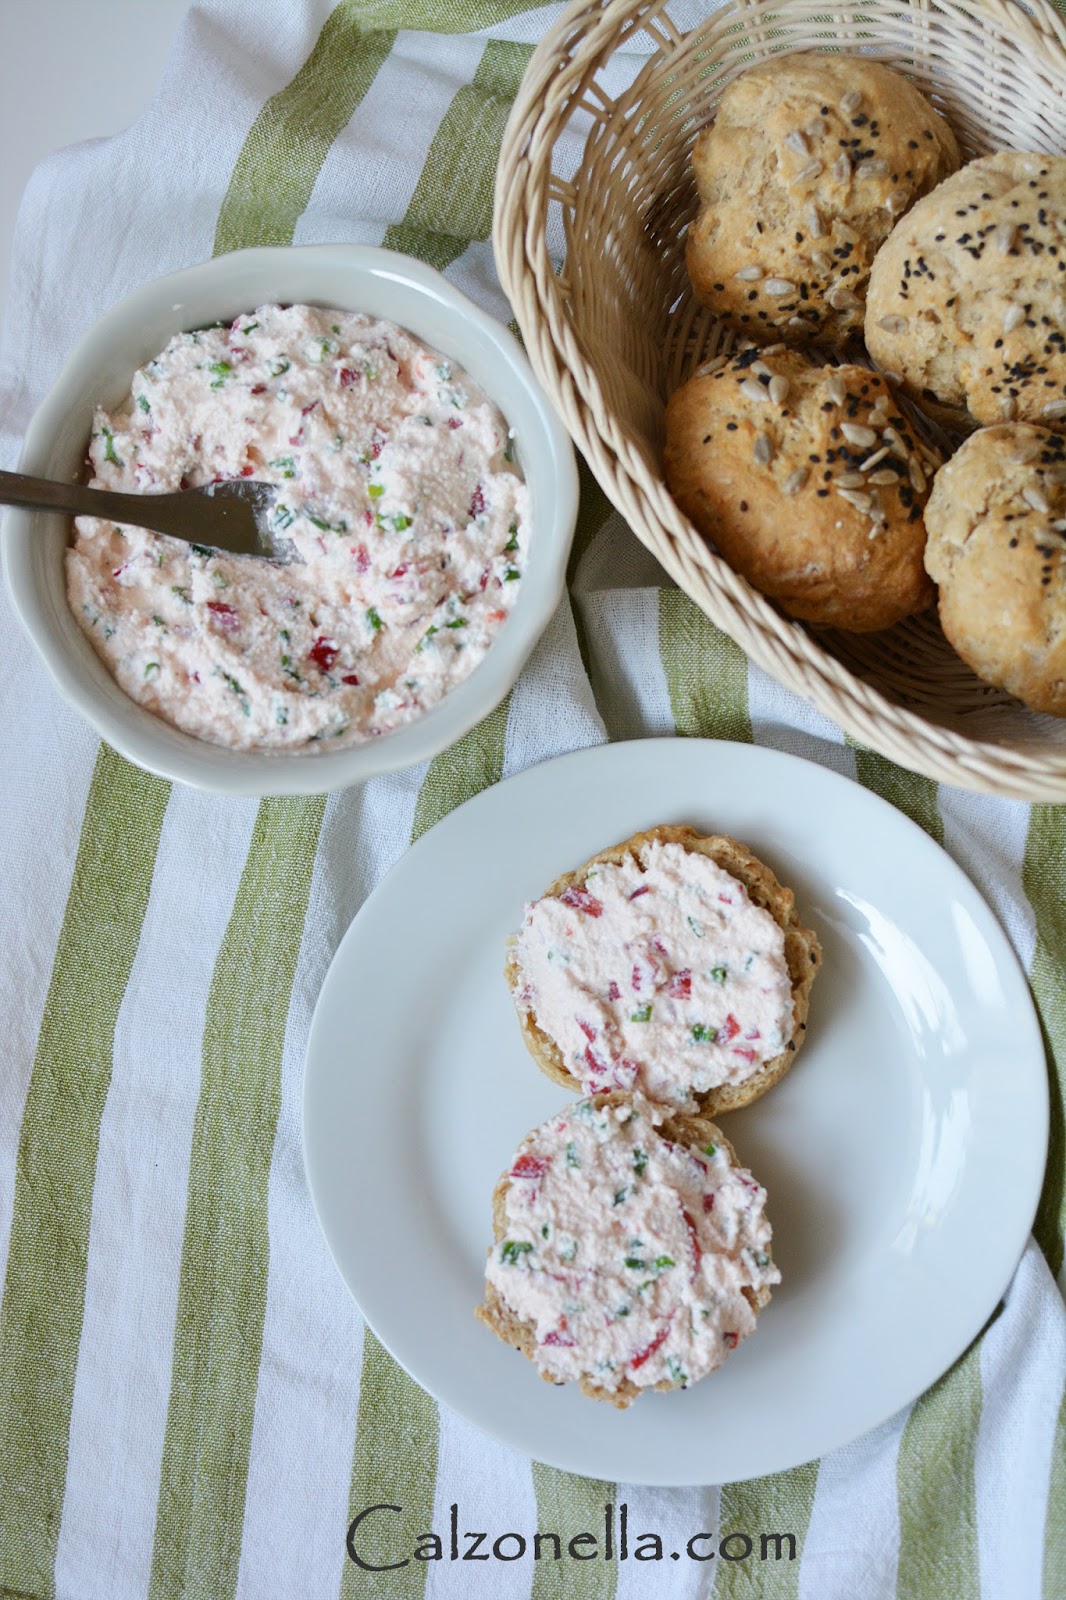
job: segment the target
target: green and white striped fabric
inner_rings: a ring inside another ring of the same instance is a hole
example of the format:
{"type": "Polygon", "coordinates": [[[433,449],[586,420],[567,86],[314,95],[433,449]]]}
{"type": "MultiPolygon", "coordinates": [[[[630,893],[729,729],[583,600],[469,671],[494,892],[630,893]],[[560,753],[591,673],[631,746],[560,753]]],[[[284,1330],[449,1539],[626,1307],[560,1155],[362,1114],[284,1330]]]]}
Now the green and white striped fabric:
{"type": "MultiPolygon", "coordinates": [[[[1066,1221],[1063,1083],[1066,1072],[1066,808],[995,802],[936,787],[846,743],[837,729],[762,675],[673,588],[618,521],[586,474],[571,591],[505,706],[429,766],[314,800],[227,801],[168,786],[116,758],[58,701],[2,602],[2,803],[8,841],[0,945],[4,1045],[0,1105],[0,1595],[67,1600],[326,1600],[332,1596],[390,1600],[735,1599],[1060,1600],[1066,1593],[1066,1317],[1058,1286],[1066,1221]],[[302,1174],[299,1114],[302,1058],[312,1007],[332,953],[353,913],[410,841],[471,793],[555,752],[614,738],[673,733],[752,740],[826,763],[884,794],[940,839],[994,904],[1032,978],[1053,1065],[1052,1152],[1035,1236],[998,1314],[950,1373],[905,1413],[825,1460],[743,1486],[667,1492],[584,1480],[529,1462],[429,1401],[365,1329],[320,1240],[302,1174]],[[356,1569],[344,1551],[349,1516],[375,1501],[403,1506],[388,1541],[394,1561],[459,1503],[464,1529],[578,1532],[602,1527],[604,1503],[623,1500],[633,1528],[658,1532],[668,1553],[697,1531],[795,1534],[795,1561],[617,1561],[416,1562],[378,1576],[356,1569]]],[[[21,211],[0,369],[0,454],[13,466],[21,432],[73,340],[108,305],[142,280],[217,252],[254,244],[340,240],[388,244],[434,263],[500,319],[509,317],[488,247],[493,167],[506,116],[533,44],[560,9],[500,0],[211,0],[190,9],[154,104],[127,134],[56,155],[33,176],[21,211]]],[[[615,62],[619,85],[640,66],[635,53],[615,62]]],[[[702,9],[689,0],[675,12],[682,25],[702,9]]]]}

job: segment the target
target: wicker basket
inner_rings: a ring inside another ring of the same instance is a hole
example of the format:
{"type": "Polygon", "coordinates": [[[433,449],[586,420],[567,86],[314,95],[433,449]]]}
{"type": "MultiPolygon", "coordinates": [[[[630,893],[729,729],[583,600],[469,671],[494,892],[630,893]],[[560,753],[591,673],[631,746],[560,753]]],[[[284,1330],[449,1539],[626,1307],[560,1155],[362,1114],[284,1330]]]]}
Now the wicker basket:
{"type": "Polygon", "coordinates": [[[536,370],[606,494],[670,575],[763,669],[814,704],[862,743],[935,780],[1022,799],[1066,800],[1066,721],[1037,715],[977,679],[948,646],[931,612],[875,636],[817,632],[787,619],[712,552],[674,503],[662,478],[660,462],[664,400],[721,339],[719,325],[692,299],[684,266],[683,235],[697,208],[688,155],[696,133],[712,116],[723,86],[756,60],[809,49],[862,51],[907,72],[950,120],[967,159],[1002,147],[1066,154],[1066,22],[1043,0],[1030,0],[1031,13],[1012,0],[867,0],[828,9],[823,0],[731,0],[687,34],[678,33],[659,0],[577,0],[543,41],[530,62],[505,135],[497,177],[494,243],[498,268],[536,370]],[[621,57],[606,75],[619,92],[606,89],[604,67],[627,41],[652,53],[628,57],[641,70],[619,90],[621,57]],[[578,171],[560,171],[578,139],[578,171]],[[550,252],[566,243],[561,273],[550,252]]]}

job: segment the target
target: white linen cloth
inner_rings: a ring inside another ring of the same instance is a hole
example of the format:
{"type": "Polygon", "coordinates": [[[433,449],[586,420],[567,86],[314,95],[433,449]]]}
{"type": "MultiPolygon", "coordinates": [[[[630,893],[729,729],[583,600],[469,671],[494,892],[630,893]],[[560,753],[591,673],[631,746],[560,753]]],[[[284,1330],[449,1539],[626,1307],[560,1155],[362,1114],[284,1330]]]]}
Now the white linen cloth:
{"type": "MultiPolygon", "coordinates": [[[[230,801],[167,786],[127,769],[59,699],[0,598],[4,892],[0,905],[3,1060],[0,1124],[0,1593],[92,1600],[426,1595],[470,1600],[737,1596],[899,1600],[1057,1600],[1066,1593],[1066,1313],[1051,1269],[1062,1261],[1062,1075],[1066,1052],[1066,808],[1026,806],[940,789],[846,745],[840,731],[751,666],[688,605],[586,481],[577,565],[569,594],[494,725],[434,764],[315,802],[230,801]],[[1058,1118],[1039,1228],[990,1327],[939,1386],[881,1428],[816,1464],[748,1485],[671,1491],[592,1483],[532,1464],[422,1397],[369,1336],[319,1237],[303,1174],[300,1139],[301,1066],[311,1010],[334,948],[365,897],[418,831],[484,783],[557,753],[607,739],[675,733],[754,739],[856,775],[923,820],[990,899],[1031,975],[1051,1049],[1058,1118]],[[356,1569],[344,1550],[348,1519],[366,1504],[404,1498],[406,1535],[446,1529],[453,1501],[469,1529],[578,1532],[601,1528],[604,1502],[629,1505],[629,1526],[659,1533],[666,1560],[420,1562],[377,1576],[356,1569]],[[669,1560],[694,1533],[794,1533],[796,1560],[669,1560]]],[[[244,243],[355,240],[422,253],[497,318],[511,316],[494,273],[485,212],[502,124],[530,48],[562,9],[501,1],[209,0],[190,8],[153,104],[124,134],[57,153],[33,174],[20,214],[0,361],[0,461],[13,468],[25,426],[75,340],[108,306],[144,280],[244,243]]],[[[640,65],[637,48],[612,66],[619,85],[640,65]]],[[[693,0],[671,10],[682,27],[704,9],[693,0]]]]}

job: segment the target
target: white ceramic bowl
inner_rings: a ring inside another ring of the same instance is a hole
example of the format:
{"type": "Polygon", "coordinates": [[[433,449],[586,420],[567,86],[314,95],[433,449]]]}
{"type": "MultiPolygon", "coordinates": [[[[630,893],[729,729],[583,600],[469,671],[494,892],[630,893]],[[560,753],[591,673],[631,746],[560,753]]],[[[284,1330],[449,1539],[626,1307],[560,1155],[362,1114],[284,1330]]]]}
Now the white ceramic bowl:
{"type": "Polygon", "coordinates": [[[128,395],[132,375],[177,333],[269,303],[307,303],[365,312],[394,321],[460,364],[499,407],[512,429],[531,496],[532,530],[528,563],[513,611],[482,662],[436,706],[394,734],[339,750],[272,753],[236,751],[206,743],[169,725],[124,695],[92,648],[66,604],[64,555],[70,536],[70,519],[57,514],[9,509],[4,519],[3,554],[7,584],[19,618],[59,690],[118,752],[148,771],[204,789],[235,794],[305,794],[337,789],[431,757],[450,745],[502,701],[562,596],[579,490],[572,446],[514,338],[434,270],[402,254],[368,247],[339,245],[254,249],[229,254],[143,285],[104,315],[80,341],[28,429],[20,463],[21,471],[72,483],[81,476],[95,405],[116,406],[128,395]]]}

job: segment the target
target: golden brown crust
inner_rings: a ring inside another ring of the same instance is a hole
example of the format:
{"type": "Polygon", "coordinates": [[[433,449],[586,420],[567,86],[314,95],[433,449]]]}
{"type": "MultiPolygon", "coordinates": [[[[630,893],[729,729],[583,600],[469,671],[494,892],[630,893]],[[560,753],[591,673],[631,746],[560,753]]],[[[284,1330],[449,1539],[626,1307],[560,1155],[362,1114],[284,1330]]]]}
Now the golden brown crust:
{"type": "Polygon", "coordinates": [[[960,156],[952,130],[907,78],[880,63],[862,57],[799,53],[748,68],[724,90],[713,125],[701,134],[693,151],[693,167],[702,207],[687,236],[686,263],[697,297],[732,327],[762,342],[842,342],[861,332],[867,279],[875,252],[910,205],[958,167],[960,156]]]}
{"type": "MultiPolygon", "coordinates": [[[[754,903],[769,912],[785,935],[785,955],[792,986],[793,1030],[785,1050],[742,1083],[722,1085],[698,1095],[699,1116],[712,1116],[751,1104],[781,1080],[792,1065],[804,1039],[811,987],[821,962],[821,947],[814,932],[800,925],[793,892],[780,884],[772,872],[743,844],[727,836],[704,836],[691,826],[663,825],[638,833],[620,844],[600,851],[577,870],[559,876],[541,897],[560,896],[568,887],[583,885],[589,869],[597,864],[620,863],[647,842],[674,843],[707,856],[744,885],[754,903]]],[[[578,1080],[569,1072],[557,1046],[539,1026],[532,1011],[520,1000],[520,979],[512,948],[509,944],[504,972],[515,1002],[524,1041],[538,1066],[550,1079],[569,1090],[582,1089],[578,1080]]]]}
{"type": "Polygon", "coordinates": [[[1062,340],[1062,277],[1057,268],[1066,255],[1066,158],[1007,151],[969,163],[924,197],[896,226],[874,261],[867,300],[866,344],[877,364],[900,373],[907,391],[926,405],[933,397],[947,407],[964,408],[980,424],[1020,420],[1066,429],[1066,352],[1062,340]]]}
{"type": "MultiPolygon", "coordinates": [[[[512,1346],[533,1363],[536,1345],[534,1324],[518,1319],[487,1280],[483,1303],[475,1309],[475,1315],[504,1342],[512,1346]]],[[[733,1167],[741,1165],[730,1142],[710,1118],[688,1114],[673,1114],[659,1125],[659,1133],[672,1142],[700,1149],[713,1141],[725,1150],[733,1167]]],[[[668,1381],[641,1388],[627,1378],[613,1392],[598,1386],[587,1377],[579,1379],[580,1391],[590,1398],[608,1402],[623,1410],[651,1387],[668,1392],[678,1387],[668,1381]]],[[[495,1243],[499,1244],[507,1235],[505,1202],[510,1180],[510,1172],[504,1171],[493,1190],[493,1222],[495,1243]]],[[[756,1316],[772,1297],[770,1289],[765,1287],[758,1291],[746,1288],[742,1291],[756,1316]]],[[[619,1091],[589,1098],[596,1108],[629,1104],[629,1097],[619,1091]]],[[[540,1376],[550,1383],[557,1383],[550,1375],[541,1371],[540,1376]]]]}
{"type": "Polygon", "coordinates": [[[931,604],[934,591],[922,566],[926,534],[921,513],[928,491],[928,467],[910,423],[883,377],[860,366],[815,366],[793,351],[748,351],[712,371],[697,373],[672,395],[666,411],[665,475],[672,494],[696,527],[747,580],[793,616],[814,624],[861,632],[884,629],[931,604]],[[786,389],[780,404],[769,398],[773,381],[786,389]]]}
{"type": "Polygon", "coordinates": [[[1031,424],[1006,424],[976,431],[937,475],[927,510],[929,532],[926,565],[939,586],[939,612],[944,633],[961,656],[983,680],[1004,688],[1038,711],[1066,717],[1066,436],[1031,424]]]}

